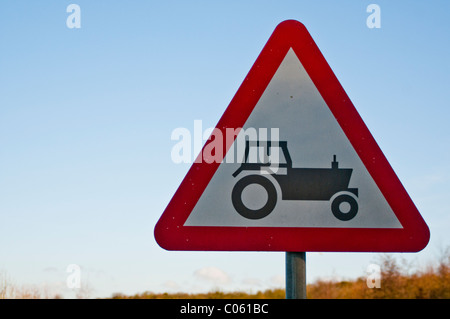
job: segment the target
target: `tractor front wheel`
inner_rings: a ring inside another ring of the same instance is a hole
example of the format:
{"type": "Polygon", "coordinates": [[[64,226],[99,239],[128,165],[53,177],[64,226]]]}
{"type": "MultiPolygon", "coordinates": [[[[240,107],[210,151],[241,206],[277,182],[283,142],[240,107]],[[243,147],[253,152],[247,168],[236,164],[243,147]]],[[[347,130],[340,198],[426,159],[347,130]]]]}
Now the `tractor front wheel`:
{"type": "Polygon", "coordinates": [[[331,209],[334,216],[338,219],[343,221],[347,221],[353,219],[356,215],[358,211],[358,204],[355,198],[347,194],[342,194],[335,197],[331,204],[331,209]]]}

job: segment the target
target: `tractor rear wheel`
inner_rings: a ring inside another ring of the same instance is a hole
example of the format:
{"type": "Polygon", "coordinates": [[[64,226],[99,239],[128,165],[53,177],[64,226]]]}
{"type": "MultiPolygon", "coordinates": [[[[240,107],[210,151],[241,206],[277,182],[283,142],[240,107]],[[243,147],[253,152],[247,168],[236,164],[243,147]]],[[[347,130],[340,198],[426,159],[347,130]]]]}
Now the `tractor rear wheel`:
{"type": "Polygon", "coordinates": [[[270,180],[260,175],[248,175],[239,180],[235,185],[232,191],[232,202],[234,207],[239,214],[244,217],[250,219],[260,219],[265,217],[271,213],[275,207],[277,200],[277,192],[275,187],[270,180]],[[267,200],[265,204],[260,208],[256,209],[252,209],[246,206],[243,201],[242,196],[245,188],[252,184],[259,185],[263,187],[267,193],[267,200]]]}

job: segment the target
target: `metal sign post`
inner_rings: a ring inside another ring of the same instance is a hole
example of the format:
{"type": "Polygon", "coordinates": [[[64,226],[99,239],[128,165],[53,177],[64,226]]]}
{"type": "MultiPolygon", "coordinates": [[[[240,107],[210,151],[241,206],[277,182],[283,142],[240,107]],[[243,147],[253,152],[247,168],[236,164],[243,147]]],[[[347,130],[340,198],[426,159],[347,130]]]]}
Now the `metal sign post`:
{"type": "Polygon", "coordinates": [[[286,299],[306,299],[306,252],[286,252],[286,299]]]}

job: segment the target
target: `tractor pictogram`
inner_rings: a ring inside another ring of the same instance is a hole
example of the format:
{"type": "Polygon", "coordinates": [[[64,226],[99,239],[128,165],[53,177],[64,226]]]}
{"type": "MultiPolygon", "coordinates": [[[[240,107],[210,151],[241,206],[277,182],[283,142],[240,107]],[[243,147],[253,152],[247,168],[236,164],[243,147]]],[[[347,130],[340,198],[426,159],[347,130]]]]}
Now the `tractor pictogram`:
{"type": "Polygon", "coordinates": [[[353,168],[340,168],[335,154],[331,163],[331,168],[292,168],[292,160],[289,153],[286,141],[270,142],[272,141],[246,141],[245,151],[244,160],[238,170],[233,173],[233,178],[244,172],[253,172],[242,177],[235,185],[232,191],[232,203],[237,212],[242,216],[249,219],[261,219],[267,216],[275,209],[279,196],[277,189],[272,181],[275,180],[281,190],[281,200],[314,201],[330,201],[332,214],[341,221],[347,221],[353,219],[358,211],[358,188],[348,188],[353,168]],[[267,194],[266,199],[258,208],[250,207],[242,197],[244,190],[251,185],[258,185],[264,189],[267,194]],[[250,155],[260,151],[262,147],[265,160],[261,161],[259,157],[250,155]],[[278,151],[275,162],[271,160],[274,151],[278,151]],[[268,174],[274,178],[268,178],[268,174]]]}

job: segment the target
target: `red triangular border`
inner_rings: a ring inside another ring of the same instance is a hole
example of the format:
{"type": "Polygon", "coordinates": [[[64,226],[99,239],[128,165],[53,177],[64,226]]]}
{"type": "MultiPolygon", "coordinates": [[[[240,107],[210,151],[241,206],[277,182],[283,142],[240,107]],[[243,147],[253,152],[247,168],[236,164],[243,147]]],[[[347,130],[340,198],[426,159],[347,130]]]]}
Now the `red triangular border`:
{"type": "Polygon", "coordinates": [[[428,244],[430,233],[426,224],[339,82],[307,30],[299,21],[287,20],[278,25],[216,126],[225,135],[225,128],[242,128],[290,48],[294,51],[359,156],[402,225],[403,229],[367,228],[318,228],[264,227],[217,227],[183,226],[218,167],[220,163],[194,163],[176,192],[157,224],[154,231],[155,239],[161,247],[170,250],[257,251],[322,251],[373,252],[414,252],[422,250],[428,244]]]}

